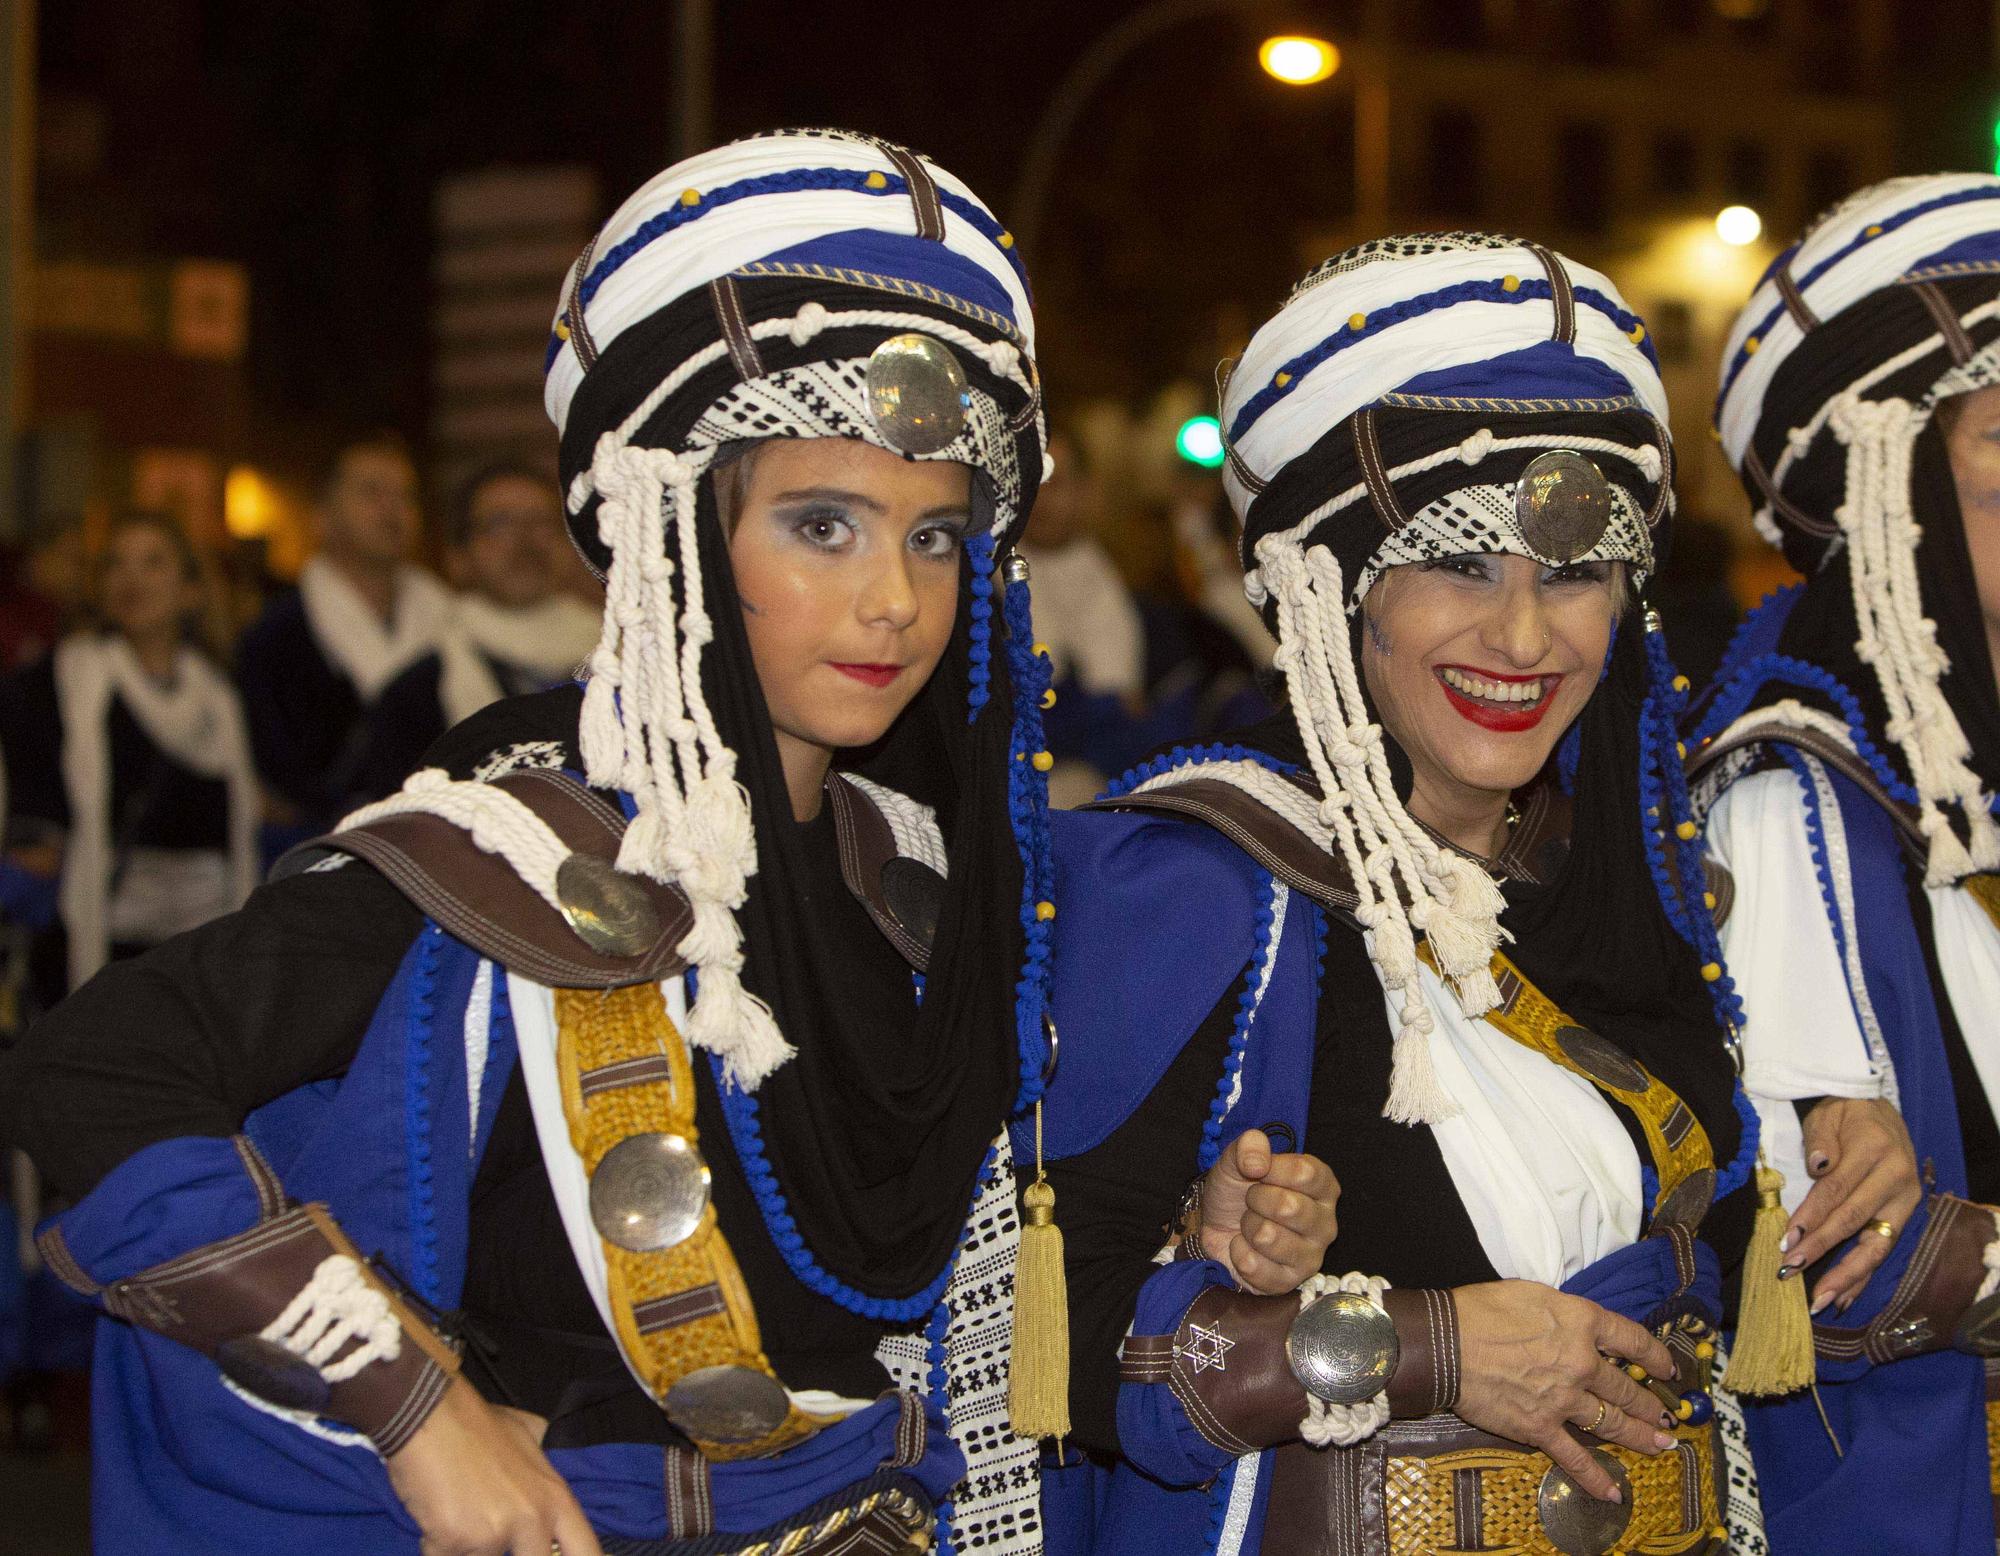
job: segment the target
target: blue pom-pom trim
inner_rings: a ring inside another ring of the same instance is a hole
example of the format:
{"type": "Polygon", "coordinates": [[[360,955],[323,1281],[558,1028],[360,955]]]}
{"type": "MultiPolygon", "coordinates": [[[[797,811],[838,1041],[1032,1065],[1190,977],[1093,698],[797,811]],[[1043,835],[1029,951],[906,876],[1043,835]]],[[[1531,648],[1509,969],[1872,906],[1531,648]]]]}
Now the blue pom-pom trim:
{"type": "Polygon", "coordinates": [[[1275,936],[1277,881],[1272,875],[1263,874],[1263,897],[1255,916],[1253,948],[1239,997],[1222,1073],[1203,1131],[1198,1156],[1199,1171],[1206,1173],[1222,1154],[1222,1132],[1237,1078],[1241,1070],[1260,989],[1275,936]]]}
{"type": "Polygon", "coordinates": [[[1197,747],[1177,745],[1166,752],[1128,770],[1110,783],[1098,798],[1115,801],[1152,779],[1182,766],[1221,761],[1247,760],[1279,774],[1289,775],[1297,770],[1295,765],[1283,762],[1258,749],[1238,744],[1216,743],[1197,747]]]}
{"type": "Polygon", "coordinates": [[[444,1306],[440,1277],[435,1182],[432,1161],[431,1112],[431,1056],[437,1007],[436,988],[445,932],[428,920],[419,938],[417,959],[412,970],[406,1031],[406,1109],[412,1261],[410,1277],[419,1294],[434,1305],[444,1306]]]}
{"type": "Polygon", "coordinates": [[[990,698],[991,675],[992,583],[995,542],[990,532],[971,535],[964,544],[970,574],[968,703],[967,722],[974,722],[990,698]]]}
{"type": "MultiPolygon", "coordinates": [[[[1694,826],[1693,809],[1678,748],[1678,727],[1688,696],[1673,684],[1676,674],[1667,649],[1663,630],[1644,633],[1648,689],[1640,712],[1640,818],[1648,866],[1658,898],[1673,928],[1705,964],[1713,963],[1721,973],[1709,987],[1712,1009],[1733,1043],[1744,1022],[1743,1007],[1724,958],[1712,911],[1707,908],[1704,849],[1698,828],[1686,840],[1677,835],[1682,825],[1694,826]],[[1668,849],[1673,849],[1674,870],[1668,867],[1668,849]],[[1672,882],[1676,875],[1684,888],[1677,893],[1672,882]]],[[[1747,1182],[1756,1158],[1761,1128],[1737,1075],[1731,1096],[1741,1127],[1738,1151],[1729,1163],[1720,1165],[1715,1194],[1719,1199],[1747,1182]]]]}

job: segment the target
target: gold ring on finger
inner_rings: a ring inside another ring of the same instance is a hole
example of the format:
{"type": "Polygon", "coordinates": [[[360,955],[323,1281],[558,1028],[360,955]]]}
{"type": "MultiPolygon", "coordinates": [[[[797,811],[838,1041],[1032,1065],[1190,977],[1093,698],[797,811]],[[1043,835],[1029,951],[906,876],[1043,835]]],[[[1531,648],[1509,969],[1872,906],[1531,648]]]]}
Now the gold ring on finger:
{"type": "Polygon", "coordinates": [[[1891,1222],[1881,1219],[1875,1219],[1866,1223],[1866,1229],[1874,1232],[1883,1238],[1893,1242],[1898,1234],[1897,1229],[1891,1222]]]}
{"type": "Polygon", "coordinates": [[[1600,1398],[1597,1411],[1592,1420],[1581,1430],[1595,1436],[1608,1411],[1608,1402],[1600,1398]]]}

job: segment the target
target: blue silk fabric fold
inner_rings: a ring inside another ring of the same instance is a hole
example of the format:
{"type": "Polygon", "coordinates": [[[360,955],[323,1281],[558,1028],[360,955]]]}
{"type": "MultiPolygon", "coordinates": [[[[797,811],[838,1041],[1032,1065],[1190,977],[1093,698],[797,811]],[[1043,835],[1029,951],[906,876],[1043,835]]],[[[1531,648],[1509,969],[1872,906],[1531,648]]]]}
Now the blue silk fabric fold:
{"type": "MultiPolygon", "coordinates": [[[[104,1317],[98,1324],[93,1385],[93,1521],[104,1547],[146,1556],[200,1552],[342,1552],[349,1556],[414,1556],[421,1542],[372,1446],[319,1422],[315,1430],[256,1408],[228,1388],[210,1360],[164,1337],[104,1317]]],[[[324,1202],[364,1256],[378,1254],[426,1301],[443,1310],[457,1306],[464,1276],[470,1188],[516,1058],[509,1019],[489,1020],[474,1112],[466,1027],[481,959],[469,948],[428,924],[401,965],[346,1076],[289,1093],[251,1116],[246,1127],[295,1200],[324,1202]]],[[[104,1285],[248,1228],[258,1220],[257,1195],[230,1140],[185,1137],[139,1151],[58,1220],[70,1251],[91,1278],[104,1285]]],[[[899,1406],[892,1395],[777,1458],[713,1467],[716,1528],[746,1534],[787,1518],[869,1475],[895,1455],[899,1406]]],[[[642,1540],[665,1536],[665,1451],[658,1445],[608,1444],[550,1454],[600,1535],[642,1540]]],[[[929,1451],[907,1476],[935,1501],[963,1476],[964,1462],[940,1414],[930,1412],[929,1451]]],[[[491,1008],[505,1017],[506,975],[492,971],[491,1008]]]]}

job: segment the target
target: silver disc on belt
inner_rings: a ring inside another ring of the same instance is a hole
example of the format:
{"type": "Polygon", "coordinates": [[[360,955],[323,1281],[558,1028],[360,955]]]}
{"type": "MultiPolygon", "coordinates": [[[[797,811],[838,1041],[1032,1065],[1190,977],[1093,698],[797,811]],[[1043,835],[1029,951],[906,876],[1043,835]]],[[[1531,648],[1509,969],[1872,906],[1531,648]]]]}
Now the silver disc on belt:
{"type": "Polygon", "coordinates": [[[1658,1200],[1651,1225],[1656,1228],[1678,1224],[1692,1234],[1698,1231],[1713,1201],[1717,1175],[1713,1168],[1703,1167],[1693,1170],[1658,1200]]]}
{"type": "Polygon", "coordinates": [[[890,913],[908,934],[927,951],[933,946],[941,916],[946,887],[945,879],[937,870],[917,859],[899,855],[886,862],[880,873],[880,884],[884,900],[890,913]]]}
{"type": "Polygon", "coordinates": [[[867,400],[875,425],[890,446],[906,454],[920,455],[940,451],[961,434],[969,414],[970,400],[967,376],[950,347],[927,333],[909,332],[886,339],[870,356],[866,370],[867,400]]]}
{"type": "Polygon", "coordinates": [[[1956,1349],[1976,1356],[1993,1357],[2000,1354],[2000,1291],[1971,1304],[1964,1312],[1954,1332],[1953,1343],[1956,1349]]]}
{"type": "Polygon", "coordinates": [[[1613,502],[1610,484],[1594,462],[1574,451],[1556,450],[1537,455],[1526,467],[1515,486],[1515,516],[1525,542],[1537,556],[1562,565],[1587,553],[1601,538],[1611,518],[1613,502]]]}
{"type": "Polygon", "coordinates": [[[1645,1071],[1611,1042],[1586,1028],[1574,1025],[1563,1025],[1553,1034],[1561,1051],[1576,1067],[1593,1080],[1620,1090],[1644,1093],[1650,1082],[1645,1071]]]}
{"type": "Polygon", "coordinates": [[[670,1387],[663,1403],[668,1419],[685,1434],[702,1441],[733,1444],[754,1442],[777,1430],[787,1419],[790,1401],[783,1387],[771,1375],[746,1367],[723,1364],[691,1372],[670,1387]]]}
{"type": "Polygon", "coordinates": [[[1392,1318],[1367,1297],[1340,1291],[1321,1296],[1305,1308],[1292,1323],[1286,1342],[1286,1358],[1295,1377],[1311,1394],[1326,1402],[1351,1405],[1371,1399],[1386,1387],[1401,1354],[1392,1318]]]}
{"type": "Polygon", "coordinates": [[[1561,1467],[1551,1464],[1538,1490],[1538,1516],[1549,1541],[1567,1556],[1601,1556],[1610,1551],[1624,1533],[1632,1518],[1632,1490],[1629,1476],[1615,1457],[1600,1449],[1586,1449],[1619,1487],[1621,1502],[1606,1502],[1582,1490],[1561,1467]]]}
{"type": "Polygon", "coordinates": [[[710,1172],[697,1149],[682,1136],[663,1133],[643,1133],[625,1138],[604,1154],[589,1182],[589,1205],[593,1223],[607,1242],[634,1252],[658,1251],[675,1246],[695,1231],[710,1200],[710,1172]]]}
{"type": "Polygon", "coordinates": [[[556,894],[569,925],[591,950],[605,956],[632,957],[653,947],[662,932],[658,914],[641,881],[601,859],[582,853],[571,853],[558,869],[555,882],[556,894]]]}

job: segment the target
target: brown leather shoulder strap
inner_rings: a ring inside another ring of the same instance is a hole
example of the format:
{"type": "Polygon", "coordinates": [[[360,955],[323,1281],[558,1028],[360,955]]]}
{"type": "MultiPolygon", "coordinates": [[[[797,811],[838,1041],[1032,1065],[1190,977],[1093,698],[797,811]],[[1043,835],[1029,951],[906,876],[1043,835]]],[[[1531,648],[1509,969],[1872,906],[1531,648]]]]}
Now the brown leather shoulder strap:
{"type": "Polygon", "coordinates": [[[1787,744],[1816,758],[1850,780],[1889,815],[1907,852],[1920,862],[1928,858],[1928,844],[1920,827],[1915,809],[1889,793],[1867,763],[1836,740],[1820,732],[1774,719],[1747,727],[1723,740],[1711,741],[1688,755],[1685,768],[1690,783],[1722,757],[1762,744],[1787,744]]]}
{"type": "MultiPolygon", "coordinates": [[[[692,926],[692,909],[676,888],[629,875],[651,903],[661,927],[646,950],[631,956],[607,956],[586,945],[562,914],[519,877],[501,855],[480,849],[466,830],[431,814],[409,814],[383,818],[316,838],[290,851],[273,870],[274,879],[302,872],[330,854],[347,854],[370,863],[442,929],[503,966],[554,988],[612,988],[658,980],[684,969],[676,948],[692,926]]],[[[571,851],[614,863],[625,824],[618,811],[577,782],[555,771],[530,769],[508,774],[495,783],[533,810],[571,851]]]]}
{"type": "Polygon", "coordinates": [[[844,883],[905,960],[918,972],[926,972],[943,900],[944,877],[927,865],[900,853],[891,826],[866,790],[837,773],[830,773],[825,788],[838,839],[840,866],[844,883]]]}
{"type": "Polygon", "coordinates": [[[1200,821],[1222,833],[1277,878],[1338,913],[1350,916],[1359,903],[1343,859],[1335,852],[1320,848],[1311,838],[1269,806],[1236,785],[1220,779],[1192,777],[1167,786],[1093,803],[1085,808],[1172,814],[1200,821]]]}

